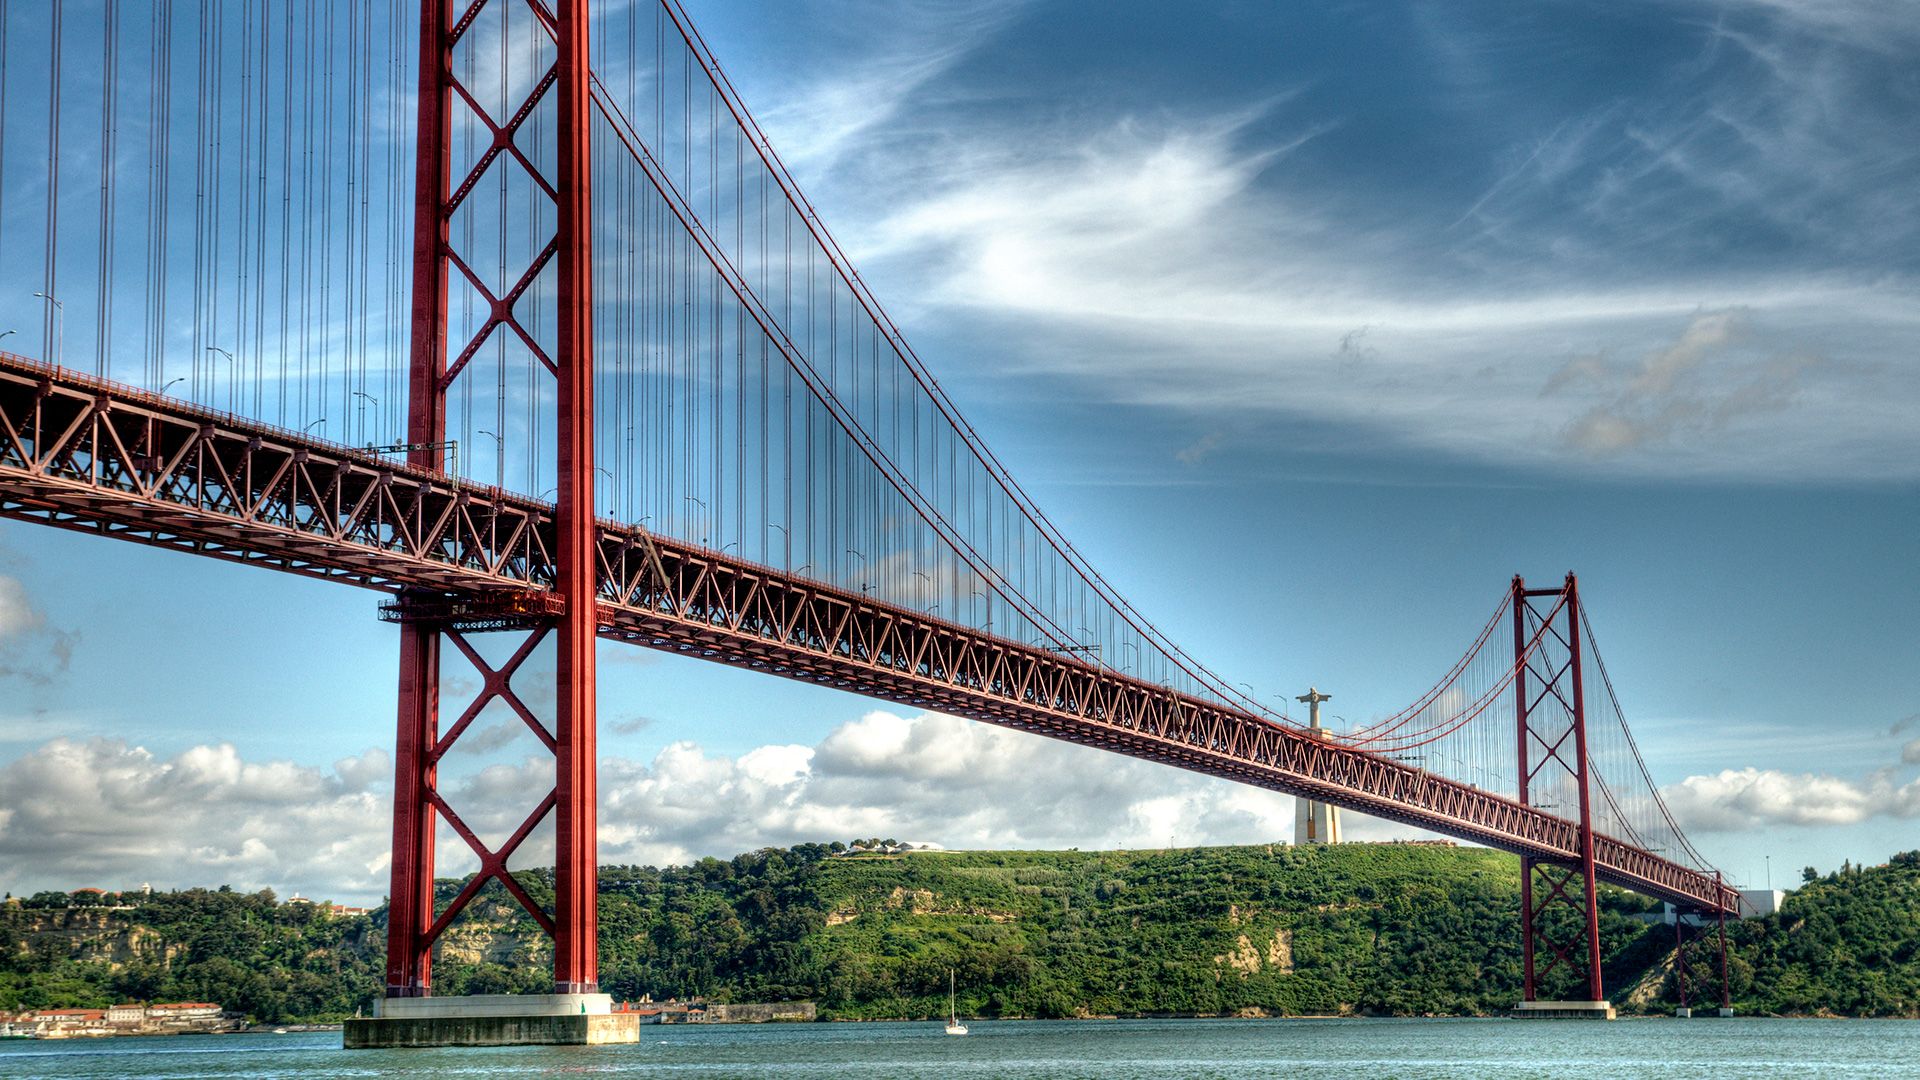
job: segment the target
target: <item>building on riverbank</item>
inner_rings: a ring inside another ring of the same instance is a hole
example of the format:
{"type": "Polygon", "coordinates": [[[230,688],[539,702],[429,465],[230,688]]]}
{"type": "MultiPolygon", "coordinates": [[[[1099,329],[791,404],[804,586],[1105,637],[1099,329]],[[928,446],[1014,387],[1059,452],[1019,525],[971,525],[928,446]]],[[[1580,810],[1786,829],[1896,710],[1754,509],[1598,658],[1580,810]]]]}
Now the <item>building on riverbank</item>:
{"type": "Polygon", "coordinates": [[[61,1038],[128,1035],[217,1033],[235,1030],[242,1026],[239,1018],[227,1015],[219,1004],[205,1002],[143,1004],[123,1003],[104,1009],[48,1009],[23,1013],[10,1021],[15,1029],[25,1031],[39,1038],[61,1038]]]}
{"type": "Polygon", "coordinates": [[[637,1013],[642,1024],[758,1023],[781,1022],[811,1022],[817,1018],[815,1005],[812,1001],[765,1003],[710,1003],[702,999],[659,1002],[644,999],[638,1002],[615,1002],[614,1013],[637,1013]]]}

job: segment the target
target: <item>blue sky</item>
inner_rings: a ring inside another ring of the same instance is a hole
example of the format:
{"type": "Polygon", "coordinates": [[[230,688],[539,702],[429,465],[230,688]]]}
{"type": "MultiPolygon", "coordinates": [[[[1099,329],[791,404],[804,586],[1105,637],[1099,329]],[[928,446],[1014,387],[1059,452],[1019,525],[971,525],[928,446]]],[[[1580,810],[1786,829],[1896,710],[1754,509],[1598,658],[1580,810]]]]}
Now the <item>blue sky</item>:
{"type": "MultiPolygon", "coordinates": [[[[1093,562],[1183,647],[1270,699],[1321,686],[1351,720],[1393,711],[1418,694],[1464,650],[1514,572],[1549,581],[1575,569],[1624,706],[1654,771],[1703,852],[1745,883],[1793,881],[1800,865],[1879,860],[1920,836],[1920,568],[1919,152],[1920,28],[1896,3],[1674,3],[1294,6],[689,4],[696,22],[823,215],[975,426],[1093,562]]],[[[235,883],[373,899],[382,891],[396,635],[373,618],[374,595],[0,522],[0,886],[235,883]]],[[[1152,845],[1284,838],[1288,800],[1120,759],[648,652],[603,653],[606,857],[651,862],[873,832],[961,846],[1152,845]]],[[[473,799],[525,787],[529,740],[503,723],[458,782],[473,799]]],[[[7,279],[0,314],[26,326],[34,283],[7,279]]]]}

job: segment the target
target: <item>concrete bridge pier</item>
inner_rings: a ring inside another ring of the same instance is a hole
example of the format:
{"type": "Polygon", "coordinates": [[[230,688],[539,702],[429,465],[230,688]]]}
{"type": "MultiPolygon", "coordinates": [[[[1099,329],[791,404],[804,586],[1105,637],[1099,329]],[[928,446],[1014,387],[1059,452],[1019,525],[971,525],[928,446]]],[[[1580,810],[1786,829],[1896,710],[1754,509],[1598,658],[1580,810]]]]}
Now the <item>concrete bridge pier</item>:
{"type": "Polygon", "coordinates": [[[347,1020],[342,1041],[346,1049],[370,1049],[463,1046],[548,1045],[595,1045],[639,1042],[639,1014],[613,1012],[610,994],[550,994],[388,998],[377,1004],[378,1016],[347,1020]]]}
{"type": "Polygon", "coordinates": [[[1509,1016],[1518,1019],[1577,1019],[1616,1020],[1616,1009],[1607,1000],[1570,1001],[1524,1000],[1518,1003],[1509,1016]]]}

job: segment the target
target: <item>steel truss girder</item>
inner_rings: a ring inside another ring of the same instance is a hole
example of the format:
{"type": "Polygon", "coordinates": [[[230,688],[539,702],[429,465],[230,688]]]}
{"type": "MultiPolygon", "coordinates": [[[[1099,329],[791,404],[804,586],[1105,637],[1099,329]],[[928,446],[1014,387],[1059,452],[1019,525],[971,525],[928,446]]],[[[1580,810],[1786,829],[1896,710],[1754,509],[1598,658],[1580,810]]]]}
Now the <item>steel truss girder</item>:
{"type": "MultiPolygon", "coordinates": [[[[599,535],[599,635],[1034,732],[1305,797],[1552,862],[1579,858],[1578,824],[1510,799],[1073,658],[604,520],[599,535]]],[[[0,353],[0,515],[394,592],[407,589],[453,598],[554,590],[553,506],[88,377],[0,353]],[[141,468],[133,443],[159,449],[160,466],[141,468]]],[[[1737,893],[1713,878],[1612,837],[1594,835],[1597,878],[1652,897],[1737,913],[1737,893]]]]}

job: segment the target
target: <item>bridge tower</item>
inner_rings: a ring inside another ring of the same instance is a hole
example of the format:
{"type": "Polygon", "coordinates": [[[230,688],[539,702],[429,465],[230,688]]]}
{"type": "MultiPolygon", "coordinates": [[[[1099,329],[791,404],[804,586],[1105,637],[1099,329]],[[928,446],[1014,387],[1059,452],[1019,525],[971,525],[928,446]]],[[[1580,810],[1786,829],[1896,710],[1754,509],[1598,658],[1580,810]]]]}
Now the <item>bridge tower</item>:
{"type": "Polygon", "coordinates": [[[1583,671],[1580,603],[1576,576],[1570,572],[1560,588],[1529,589],[1520,575],[1513,579],[1511,604],[1514,642],[1518,796],[1520,803],[1551,809],[1563,816],[1577,809],[1576,858],[1562,861],[1522,857],[1523,998],[1517,1014],[1614,1016],[1603,989],[1598,919],[1596,870],[1583,671]],[[1563,969],[1581,973],[1583,1000],[1539,1001],[1538,990],[1546,978],[1563,969]]]}
{"type": "MultiPolygon", "coordinates": [[[[408,1002],[432,997],[431,950],[436,939],[483,885],[497,880],[554,939],[553,1000],[495,1003],[498,1012],[569,1014],[583,1023],[604,1009],[597,1000],[596,697],[597,592],[591,291],[588,0],[558,0],[550,21],[528,17],[511,24],[516,33],[541,35],[527,46],[552,52],[552,67],[506,115],[490,116],[456,76],[455,51],[483,5],[422,0],[407,450],[411,465],[436,472],[448,470],[447,401],[467,358],[493,334],[514,334],[534,350],[555,378],[557,512],[551,544],[557,597],[502,595],[499,603],[477,603],[424,591],[407,592],[382,614],[402,624],[385,1017],[417,1024],[414,1033],[349,1035],[349,1045],[419,1045],[462,1041],[417,1026],[479,1015],[451,1000],[408,1002]],[[436,789],[436,765],[484,707],[497,700],[510,706],[556,756],[555,783],[508,841],[491,850],[465,825],[436,789]],[[524,169],[557,210],[552,240],[495,294],[468,270],[449,227],[464,199],[489,170],[524,169]],[[555,824],[554,902],[550,913],[524,891],[507,870],[507,858],[550,816],[555,824]],[[444,820],[477,854],[481,868],[463,892],[443,907],[435,903],[435,835],[444,820]],[[515,681],[531,653],[550,638],[556,646],[554,727],[549,731],[523,702],[515,681]],[[489,305],[486,321],[450,367],[448,329],[449,276],[455,266],[489,305]],[[547,356],[514,306],[549,262],[557,269],[558,307],[552,357],[547,356]],[[441,662],[457,652],[475,667],[483,687],[450,727],[441,728],[441,662]],[[514,144],[523,123],[543,104],[557,120],[557,155],[549,176],[514,144]],[[456,114],[493,132],[492,142],[464,176],[453,176],[452,124],[456,114]],[[507,630],[524,636],[511,658],[496,670],[467,641],[468,634],[507,630]]],[[[564,1034],[544,1041],[582,1041],[564,1034]]]]}

